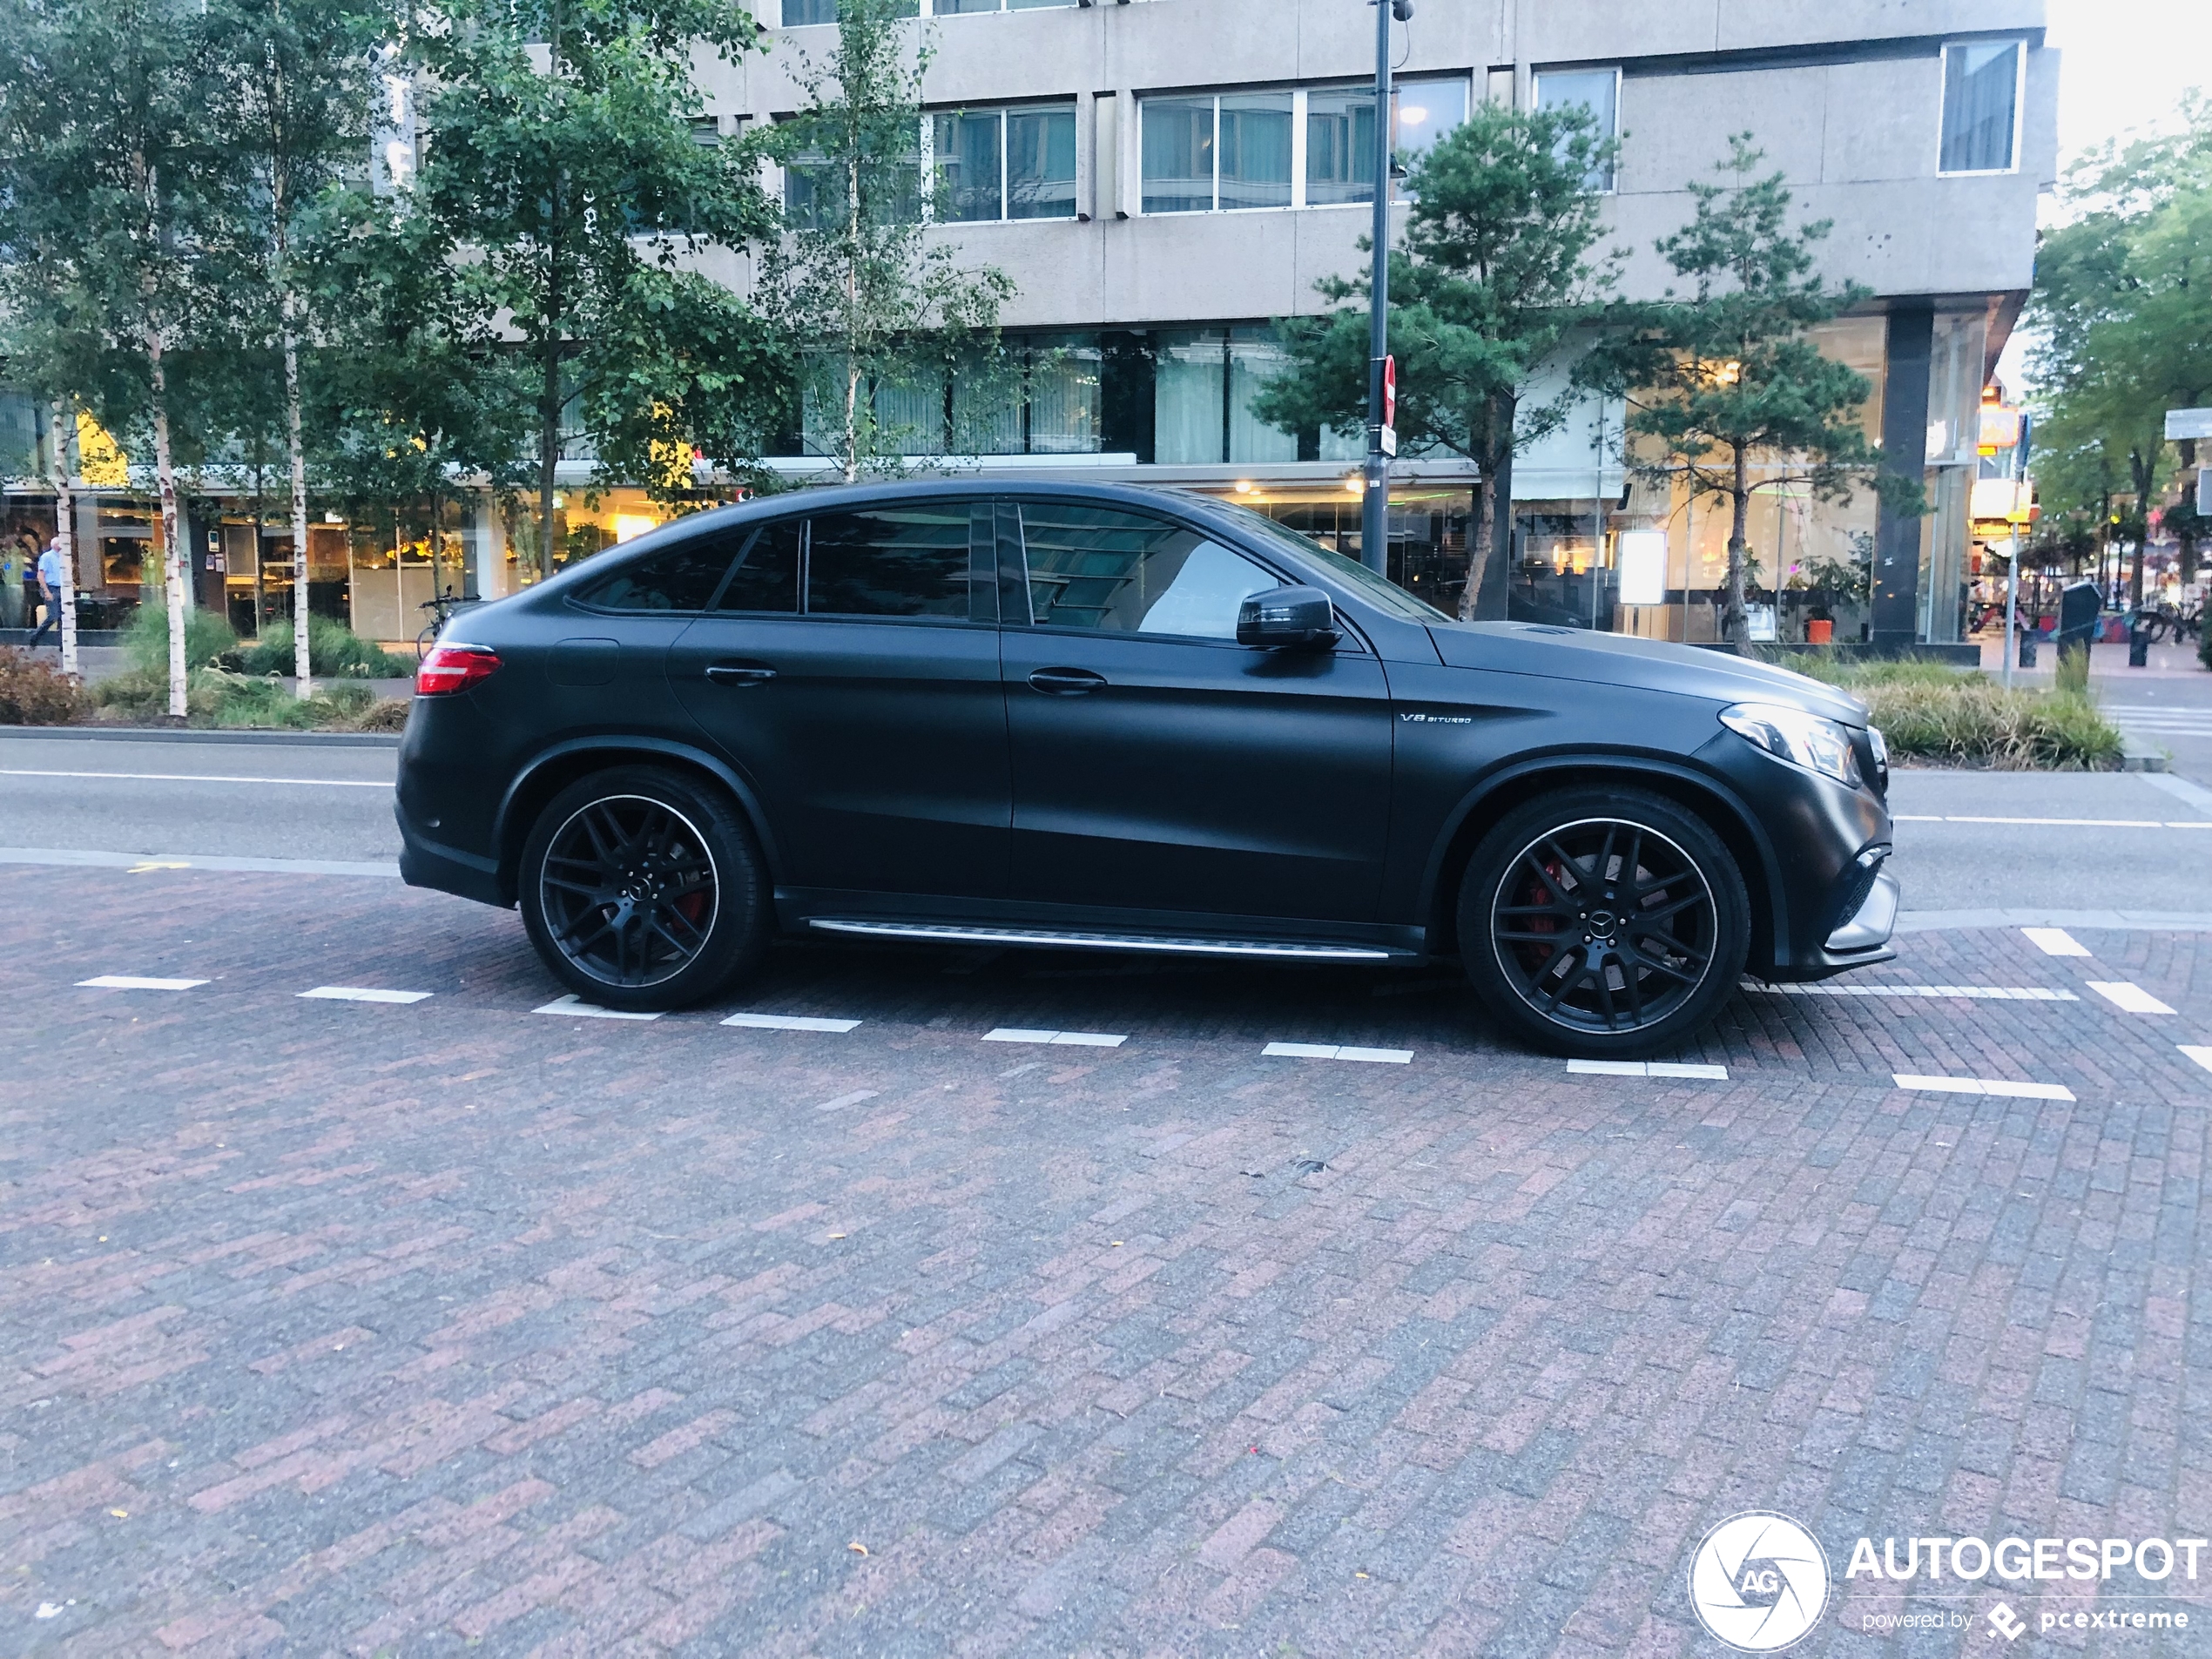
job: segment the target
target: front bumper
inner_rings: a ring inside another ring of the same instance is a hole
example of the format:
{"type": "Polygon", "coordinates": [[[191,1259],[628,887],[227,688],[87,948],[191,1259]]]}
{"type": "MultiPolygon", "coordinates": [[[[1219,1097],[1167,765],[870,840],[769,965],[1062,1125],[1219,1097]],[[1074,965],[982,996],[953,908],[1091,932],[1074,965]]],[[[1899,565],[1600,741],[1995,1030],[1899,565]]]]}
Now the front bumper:
{"type": "MultiPolygon", "coordinates": [[[[1869,959],[1867,953],[1883,949],[1892,936],[1901,900],[1901,886],[1884,869],[1876,876],[1865,900],[1828,938],[1824,950],[1832,955],[1851,958],[1853,964],[1869,959]]],[[[1886,950],[1879,960],[1888,960],[1896,954],[1886,950]]]]}

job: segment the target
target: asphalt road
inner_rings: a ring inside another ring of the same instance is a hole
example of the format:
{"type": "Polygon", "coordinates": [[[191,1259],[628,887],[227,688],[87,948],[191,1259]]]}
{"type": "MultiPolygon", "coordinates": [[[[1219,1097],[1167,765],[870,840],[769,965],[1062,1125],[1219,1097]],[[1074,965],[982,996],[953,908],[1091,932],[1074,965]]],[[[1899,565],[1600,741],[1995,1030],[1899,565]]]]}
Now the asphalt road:
{"type": "MultiPolygon", "coordinates": [[[[389,799],[396,753],[390,748],[308,746],[271,743],[143,743],[47,738],[0,739],[0,847],[56,847],[144,854],[393,861],[400,850],[389,799]]],[[[2174,829],[2170,824],[2212,825],[2212,790],[2156,775],[1993,773],[1898,769],[1891,802],[1898,817],[1896,865],[1909,911],[1985,907],[2212,911],[2212,892],[2202,873],[2212,853],[2212,828],[2174,829]]]]}

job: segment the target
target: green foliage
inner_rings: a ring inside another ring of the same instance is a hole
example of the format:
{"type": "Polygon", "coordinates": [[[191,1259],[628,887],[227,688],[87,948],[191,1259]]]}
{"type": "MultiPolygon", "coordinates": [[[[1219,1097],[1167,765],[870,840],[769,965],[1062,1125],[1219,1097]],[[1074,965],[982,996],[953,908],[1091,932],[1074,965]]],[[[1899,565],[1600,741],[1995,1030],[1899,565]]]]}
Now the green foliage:
{"type": "Polygon", "coordinates": [[[898,469],[903,453],[938,448],[941,432],[920,432],[887,414],[887,394],[910,388],[942,388],[954,376],[962,404],[987,410],[1006,372],[998,340],[998,314],[1015,292],[1011,280],[994,266],[962,267],[950,245],[925,241],[920,220],[919,137],[922,73],[930,56],[926,37],[910,60],[900,0],[840,0],[837,46],[826,65],[803,61],[796,76],[809,102],[793,120],[779,123],[765,143],[794,182],[798,210],[762,250],[761,291],[767,315],[796,356],[799,403],[810,442],[831,459],[845,481],[898,469]]]}
{"type": "Polygon", "coordinates": [[[738,246],[772,232],[775,218],[759,184],[751,141],[698,144],[691,123],[705,108],[692,74],[697,53],[732,63],[758,44],[760,31],[749,10],[710,0],[631,0],[624,5],[456,0],[439,27],[411,37],[420,75],[423,160],[408,209],[426,218],[421,238],[445,254],[468,249],[464,338],[484,338],[496,327],[518,334],[534,374],[543,569],[551,570],[552,498],[565,408],[574,392],[588,432],[617,463],[664,489],[675,475],[688,484],[691,447],[718,450],[726,462],[756,453],[757,432],[745,411],[765,402],[766,334],[743,301],[710,277],[683,267],[684,255],[705,245],[738,246]]]}
{"type": "Polygon", "coordinates": [[[2077,645],[2060,651],[2054,676],[2056,688],[2060,694],[2087,698],[2089,679],[2090,657],[2087,648],[2077,645]]]}
{"type": "MultiPolygon", "coordinates": [[[[319,615],[309,616],[310,672],[317,678],[356,679],[406,678],[413,674],[414,664],[360,637],[336,619],[319,615]]],[[[295,644],[293,630],[287,622],[276,622],[265,628],[258,639],[238,653],[238,664],[243,672],[250,676],[289,675],[293,671],[295,644]]],[[[365,688],[341,685],[330,688],[332,696],[350,695],[365,688]]]]}
{"type": "Polygon", "coordinates": [[[0,725],[49,725],[74,724],[83,717],[86,704],[79,685],[51,663],[37,659],[30,652],[0,646],[0,725]]]}
{"type": "MultiPolygon", "coordinates": [[[[375,698],[366,685],[341,682],[320,687],[314,697],[301,700],[279,682],[212,668],[193,670],[188,679],[186,723],[193,727],[395,731],[404,725],[407,700],[375,698]]],[[[137,666],[122,674],[94,683],[85,691],[84,702],[107,721],[128,724],[165,719],[168,691],[162,676],[137,666]]]]}
{"type": "MultiPolygon", "coordinates": [[[[1484,102],[1413,166],[1405,245],[1390,252],[1388,341],[1399,366],[1398,427],[1404,448],[1445,448],[1479,463],[1482,493],[1461,615],[1504,615],[1503,548],[1494,538],[1499,514],[1494,482],[1507,477],[1514,451],[1541,439],[1564,419],[1564,402],[1524,410],[1521,402],[1534,376],[1611,287],[1619,258],[1589,258],[1602,233],[1602,199],[1587,186],[1589,175],[1614,165],[1619,144],[1597,133],[1593,116],[1579,106],[1529,111],[1484,102]]],[[[1338,308],[1318,317],[1278,321],[1291,365],[1255,399],[1254,413],[1285,431],[1364,432],[1367,415],[1370,283],[1362,277],[1329,277],[1316,286],[1338,308]]]]}
{"type": "Polygon", "coordinates": [[[1932,661],[1865,659],[1841,648],[1834,652],[1785,653],[1761,651],[1761,657],[1851,691],[1867,705],[1871,723],[1881,729],[1894,758],[1939,765],[2007,770],[2114,770],[2122,760],[2123,741],[2081,690],[2061,684],[2059,690],[2005,689],[1979,672],[1932,661]]]}
{"type": "MultiPolygon", "coordinates": [[[[132,664],[149,673],[167,673],[169,632],[168,617],[157,590],[146,590],[125,636],[124,645],[132,664]]],[[[206,668],[237,651],[238,637],[221,614],[195,606],[185,610],[185,652],[187,669],[206,668]]]]}
{"type": "Polygon", "coordinates": [[[1731,509],[1725,638],[1743,638],[1750,502],[1758,490],[1802,489],[1820,499],[1848,501],[1854,485],[1871,481],[1899,508],[1925,512],[1918,475],[1875,476],[1881,455],[1865,435],[1859,415],[1872,388],[1860,374],[1820,353],[1807,332],[1869,295],[1858,287],[1830,287],[1817,269],[1815,249],[1831,227],[1826,220],[1789,227],[1792,196],[1781,172],[1754,177],[1764,155],[1745,132],[1731,137],[1730,156],[1717,168],[1725,183],[1692,182],[1692,221],[1656,245],[1689,293],[1622,313],[1633,325],[1594,354],[1594,368],[1629,393],[1629,432],[1653,457],[1637,469],[1651,482],[1683,482],[1690,496],[1723,498],[1731,509]]]}
{"type": "Polygon", "coordinates": [[[2104,534],[2141,543],[2149,515],[2173,487],[2178,456],[2161,435],[2164,409],[2212,403],[2212,103],[2193,98],[2184,103],[2185,126],[2174,135],[2101,146],[2069,170],[2061,196],[2071,218],[2042,238],[2026,325],[2034,343],[2028,366],[2041,403],[2031,467],[2046,513],[2074,511],[2104,534]]]}

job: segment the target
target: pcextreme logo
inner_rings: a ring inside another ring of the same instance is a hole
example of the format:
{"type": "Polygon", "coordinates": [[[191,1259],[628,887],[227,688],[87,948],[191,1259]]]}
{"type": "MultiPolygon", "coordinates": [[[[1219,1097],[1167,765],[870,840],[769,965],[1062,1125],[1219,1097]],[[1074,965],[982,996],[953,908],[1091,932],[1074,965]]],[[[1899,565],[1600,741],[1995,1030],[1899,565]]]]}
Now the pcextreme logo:
{"type": "Polygon", "coordinates": [[[1812,1629],[1828,1604],[1831,1572],[1822,1548],[1805,1527],[1789,1517],[1769,1512],[1748,1512],[1723,1520],[1704,1537],[1691,1561],[1689,1587],[1690,1603],[1707,1631],[1727,1646],[1749,1653],[1774,1652],[1792,1645],[1812,1629]]]}

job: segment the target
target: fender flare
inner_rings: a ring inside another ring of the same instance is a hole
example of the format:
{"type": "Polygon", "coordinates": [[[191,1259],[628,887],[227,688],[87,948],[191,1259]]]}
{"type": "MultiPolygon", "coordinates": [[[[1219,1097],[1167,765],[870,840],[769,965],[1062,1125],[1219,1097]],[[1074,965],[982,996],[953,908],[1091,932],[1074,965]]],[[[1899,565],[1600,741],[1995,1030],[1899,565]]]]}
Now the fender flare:
{"type": "Polygon", "coordinates": [[[1420,915],[1435,917],[1443,900],[1442,882],[1453,850],[1467,821],[1494,796],[1516,784],[1558,773],[1562,783],[1585,782],[1590,772],[1638,774],[1681,785],[1717,803],[1735,820],[1731,826],[1716,826],[1716,830],[1736,829],[1750,842],[1758,860],[1760,882],[1768,907],[1772,948],[1779,963],[1789,954],[1787,899],[1780,862],[1764,826],[1737,791],[1726,781],[1709,772],[1680,763],[1637,753],[1581,751],[1520,759],[1480,777],[1443,822],[1426,857],[1420,888],[1420,915]]]}
{"type": "Polygon", "coordinates": [[[516,874],[514,867],[528,829],[515,823],[517,804],[532,793],[534,783],[549,766],[579,755],[604,754],[611,765],[625,761],[648,763],[656,759],[677,761],[707,772],[732,793],[753,833],[768,863],[771,884],[780,864],[779,851],[757,791],[735,769],[717,756],[699,746],[649,736],[608,733],[563,739],[539,752],[518,770],[502,797],[494,819],[493,837],[502,885],[512,887],[516,874]]]}

